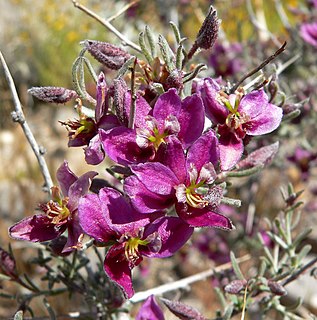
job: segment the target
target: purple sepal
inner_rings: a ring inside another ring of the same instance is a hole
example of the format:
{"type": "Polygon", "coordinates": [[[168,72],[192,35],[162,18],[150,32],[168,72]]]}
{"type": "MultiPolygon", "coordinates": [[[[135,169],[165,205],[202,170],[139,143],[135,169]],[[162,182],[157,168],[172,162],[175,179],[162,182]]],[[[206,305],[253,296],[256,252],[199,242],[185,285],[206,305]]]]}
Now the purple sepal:
{"type": "Polygon", "coordinates": [[[154,297],[154,295],[150,295],[145,301],[142,305],[135,319],[138,320],[149,320],[147,319],[156,320],[165,320],[163,312],[156,301],[154,297]]]}

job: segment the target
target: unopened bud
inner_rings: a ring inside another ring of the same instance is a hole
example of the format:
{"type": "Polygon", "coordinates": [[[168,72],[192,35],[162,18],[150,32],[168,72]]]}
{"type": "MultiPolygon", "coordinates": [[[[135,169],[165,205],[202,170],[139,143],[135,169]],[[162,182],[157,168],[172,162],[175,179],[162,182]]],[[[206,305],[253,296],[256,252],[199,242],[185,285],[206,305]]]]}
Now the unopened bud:
{"type": "Polygon", "coordinates": [[[93,40],[86,40],[82,42],[86,48],[91,55],[99,62],[111,69],[116,70],[120,69],[123,65],[131,56],[128,52],[114,45],[104,42],[97,41],[93,40]]]}
{"type": "Polygon", "coordinates": [[[77,93],[75,91],[71,90],[61,87],[55,87],[50,86],[46,87],[33,87],[27,91],[38,99],[45,102],[52,103],[65,103],[69,101],[78,97],[77,93]]]}
{"type": "Polygon", "coordinates": [[[126,93],[128,92],[128,88],[125,82],[122,78],[118,78],[120,79],[115,79],[113,85],[113,101],[114,107],[116,111],[116,114],[118,118],[121,123],[127,125],[128,123],[128,116],[126,112],[126,93]]]}
{"type": "Polygon", "coordinates": [[[281,296],[283,296],[287,294],[287,292],[282,285],[275,281],[269,280],[268,281],[268,286],[273,294],[281,296]]]}
{"type": "Polygon", "coordinates": [[[195,43],[196,43],[197,47],[204,49],[210,49],[214,44],[218,36],[219,26],[221,21],[218,19],[216,10],[211,6],[205,19],[197,35],[195,43]]]}
{"type": "Polygon", "coordinates": [[[244,279],[242,280],[234,280],[230,282],[230,283],[225,286],[224,290],[228,293],[233,294],[237,294],[242,291],[245,287],[247,283],[248,282],[244,279]]]}
{"type": "Polygon", "coordinates": [[[166,80],[165,85],[166,89],[175,88],[178,90],[183,88],[183,83],[182,72],[179,70],[176,69],[170,73],[166,80]]]}

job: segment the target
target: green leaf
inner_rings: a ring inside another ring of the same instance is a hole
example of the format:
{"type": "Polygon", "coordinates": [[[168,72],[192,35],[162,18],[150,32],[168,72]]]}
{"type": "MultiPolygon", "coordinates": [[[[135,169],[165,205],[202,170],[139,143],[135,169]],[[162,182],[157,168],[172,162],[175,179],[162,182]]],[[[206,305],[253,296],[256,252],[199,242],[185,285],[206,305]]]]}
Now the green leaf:
{"type": "Polygon", "coordinates": [[[230,257],[233,269],[235,273],[238,278],[238,279],[243,280],[245,280],[245,278],[242,273],[239,266],[235,256],[233,252],[231,250],[230,255],[230,257]]]}
{"type": "Polygon", "coordinates": [[[300,263],[307,255],[311,250],[312,246],[308,244],[304,246],[297,255],[298,262],[300,263]]]}
{"type": "Polygon", "coordinates": [[[170,25],[171,26],[174,33],[175,38],[176,40],[176,42],[178,45],[181,41],[181,37],[180,32],[178,28],[175,23],[174,24],[171,20],[170,25]]]}
{"type": "Polygon", "coordinates": [[[170,47],[166,39],[161,35],[159,35],[158,40],[158,44],[159,44],[162,57],[166,65],[169,72],[173,71],[176,68],[174,64],[174,59],[171,48],[170,47]]]}
{"type": "Polygon", "coordinates": [[[149,26],[146,26],[145,29],[145,33],[150,47],[151,53],[152,58],[155,58],[157,56],[156,51],[156,41],[153,33],[149,26]]]}
{"type": "Polygon", "coordinates": [[[119,78],[124,76],[125,74],[129,69],[134,62],[135,58],[134,56],[133,56],[129,58],[122,66],[118,71],[118,72],[115,79],[119,79],[119,78]]]}
{"type": "Polygon", "coordinates": [[[141,48],[142,52],[149,64],[153,61],[153,56],[152,58],[151,53],[147,48],[145,42],[145,32],[141,32],[139,35],[139,44],[141,48]]]}
{"type": "Polygon", "coordinates": [[[226,308],[222,318],[224,320],[230,320],[233,312],[233,305],[228,305],[226,308]]]}

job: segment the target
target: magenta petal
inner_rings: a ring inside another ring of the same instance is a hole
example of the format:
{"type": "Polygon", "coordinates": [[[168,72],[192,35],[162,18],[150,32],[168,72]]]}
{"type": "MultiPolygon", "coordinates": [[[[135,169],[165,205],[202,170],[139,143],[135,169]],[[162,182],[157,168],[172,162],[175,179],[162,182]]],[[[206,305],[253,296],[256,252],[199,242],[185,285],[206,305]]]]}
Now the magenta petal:
{"type": "Polygon", "coordinates": [[[118,127],[108,131],[100,130],[99,132],[104,149],[106,154],[109,158],[117,163],[125,166],[134,163],[145,162],[153,159],[155,154],[154,153],[154,149],[150,148],[142,149],[137,145],[136,140],[136,134],[134,130],[123,127],[118,127]]]}
{"type": "Polygon", "coordinates": [[[80,225],[79,222],[78,214],[77,213],[72,215],[72,216],[69,220],[67,226],[68,234],[67,241],[62,251],[62,253],[71,252],[71,251],[75,250],[81,246],[80,239],[81,235],[84,233],[83,230],[80,225]]]}
{"type": "Polygon", "coordinates": [[[200,171],[204,164],[211,162],[216,168],[219,161],[219,151],[218,140],[214,131],[210,130],[205,133],[197,140],[194,143],[188,150],[187,165],[194,164],[198,172],[200,171]]]}
{"type": "Polygon", "coordinates": [[[187,209],[182,203],[177,203],[176,210],[179,216],[191,226],[194,227],[213,227],[222,229],[226,230],[230,230],[234,228],[234,227],[230,219],[223,215],[212,211],[206,207],[202,209],[194,208],[187,209]]]}
{"type": "Polygon", "coordinates": [[[68,196],[68,192],[71,185],[78,179],[76,175],[70,170],[68,163],[65,159],[63,163],[58,169],[56,175],[57,180],[60,186],[62,193],[64,196],[68,196]]]}
{"type": "Polygon", "coordinates": [[[77,179],[79,180],[76,181],[70,186],[68,194],[69,198],[68,204],[67,206],[71,212],[77,209],[78,207],[79,198],[86,194],[89,190],[92,180],[98,173],[93,171],[89,171],[84,174],[77,179]]]}
{"type": "Polygon", "coordinates": [[[160,96],[156,102],[154,107],[153,110],[153,116],[161,125],[169,115],[173,115],[177,117],[181,109],[181,100],[175,88],[171,88],[173,89],[170,89],[165,93],[160,96]]]}
{"type": "Polygon", "coordinates": [[[156,232],[158,233],[161,240],[161,248],[159,252],[152,252],[147,253],[145,252],[141,252],[146,256],[150,257],[163,258],[168,257],[172,255],[182,247],[188,240],[191,236],[194,230],[195,229],[191,227],[186,223],[177,217],[163,217],[156,220],[149,225],[146,229],[144,233],[144,238],[156,232]]]}
{"type": "Polygon", "coordinates": [[[163,210],[167,208],[173,204],[174,200],[173,196],[166,196],[157,194],[152,192],[148,190],[140,180],[135,176],[131,176],[125,179],[124,190],[131,200],[132,205],[140,212],[145,213],[151,213],[155,212],[159,210],[163,210]]]}
{"type": "Polygon", "coordinates": [[[148,163],[136,165],[131,167],[132,172],[133,172],[149,191],[153,192],[160,195],[170,195],[174,193],[174,188],[179,182],[177,178],[173,172],[167,167],[162,164],[157,162],[148,163]]]}
{"type": "Polygon", "coordinates": [[[178,133],[178,137],[183,143],[185,148],[189,147],[195,140],[197,140],[202,133],[204,128],[204,123],[205,117],[203,104],[201,98],[196,94],[188,97],[182,101],[182,107],[179,115],[178,120],[180,124],[180,132],[178,133]]]}
{"type": "Polygon", "coordinates": [[[51,219],[50,219],[45,215],[33,215],[35,216],[28,217],[15,224],[9,228],[9,233],[12,238],[19,240],[25,240],[33,242],[39,242],[48,241],[56,238],[64,232],[66,228],[66,224],[58,225],[51,223],[51,219]]]}
{"type": "Polygon", "coordinates": [[[163,164],[168,167],[173,171],[177,178],[180,182],[184,182],[186,178],[187,174],[186,165],[185,152],[181,142],[175,137],[172,136],[167,138],[166,144],[162,144],[159,149],[156,157],[157,161],[163,164]]]}
{"type": "Polygon", "coordinates": [[[217,101],[217,95],[220,90],[220,87],[217,82],[210,78],[206,78],[206,79],[199,81],[197,85],[197,91],[200,95],[202,99],[207,117],[215,124],[221,124],[225,123],[226,118],[229,113],[225,106],[224,106],[217,101]]]}
{"type": "Polygon", "coordinates": [[[101,202],[97,194],[88,194],[80,199],[78,209],[78,213],[81,226],[85,233],[92,237],[99,242],[106,242],[112,238],[115,233],[111,228],[107,222],[109,219],[103,211],[101,202]]]}
{"type": "Polygon", "coordinates": [[[125,257],[124,250],[124,243],[120,244],[114,245],[110,248],[106,256],[104,263],[104,269],[106,273],[109,277],[111,281],[115,282],[122,290],[126,298],[130,298],[134,295],[134,291],[132,283],[131,275],[131,271],[129,267],[129,264],[125,257]]]}
{"type": "MultiPolygon", "coordinates": [[[[137,97],[136,104],[135,121],[134,123],[135,127],[141,128],[145,127],[145,118],[150,112],[152,110],[150,105],[148,103],[142,96],[138,95],[137,97]]],[[[131,96],[130,92],[127,92],[125,96],[125,110],[127,119],[131,118],[130,117],[131,96]]]]}
{"type": "Polygon", "coordinates": [[[268,97],[264,91],[265,90],[258,90],[247,94],[241,100],[238,109],[239,112],[244,113],[249,116],[250,116],[252,120],[254,118],[261,114],[266,112],[267,107],[268,103],[268,97]]]}
{"type": "MultiPolygon", "coordinates": [[[[300,27],[300,34],[303,39],[308,43],[316,47],[317,47],[317,22],[312,22],[314,23],[303,23],[300,27]]],[[[317,1],[315,0],[314,2],[316,9],[317,7],[317,1]]]]}
{"type": "Polygon", "coordinates": [[[243,153],[244,149],[243,141],[237,138],[236,137],[233,133],[231,133],[226,136],[220,138],[219,143],[220,159],[220,163],[221,169],[226,171],[229,170],[234,167],[241,158],[243,153]]]}
{"type": "Polygon", "coordinates": [[[154,295],[150,295],[145,301],[142,305],[135,319],[138,320],[150,320],[148,319],[155,320],[165,320],[163,312],[157,303],[154,297],[154,295]]]}
{"type": "Polygon", "coordinates": [[[95,137],[90,140],[89,144],[85,149],[84,147],[85,157],[85,161],[88,163],[86,164],[96,165],[102,162],[105,156],[102,146],[101,141],[99,135],[96,135],[95,137]]]}
{"type": "Polygon", "coordinates": [[[140,213],[135,210],[131,206],[122,195],[122,194],[114,189],[110,188],[104,188],[99,191],[99,197],[104,215],[110,228],[120,234],[132,232],[136,229],[140,229],[146,225],[150,222],[150,218],[148,215],[144,215],[140,213]]]}
{"type": "Polygon", "coordinates": [[[250,135],[260,135],[269,133],[275,130],[280,124],[282,119],[283,113],[282,108],[276,106],[272,104],[267,104],[267,106],[265,110],[264,110],[262,114],[256,117],[251,120],[251,126],[249,129],[247,125],[247,128],[246,133],[250,135]]]}

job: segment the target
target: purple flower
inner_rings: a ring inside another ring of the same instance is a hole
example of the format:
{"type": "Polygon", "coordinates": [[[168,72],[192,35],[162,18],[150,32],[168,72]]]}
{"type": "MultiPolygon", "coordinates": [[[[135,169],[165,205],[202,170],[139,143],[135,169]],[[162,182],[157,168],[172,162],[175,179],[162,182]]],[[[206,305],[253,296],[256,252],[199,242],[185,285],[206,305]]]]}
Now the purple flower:
{"type": "Polygon", "coordinates": [[[136,320],[149,320],[147,319],[156,320],[164,320],[164,316],[163,312],[158,304],[155,299],[154,295],[150,295],[145,301],[142,305],[137,315],[136,316],[136,320]]]}
{"type": "Polygon", "coordinates": [[[164,217],[160,214],[146,215],[140,213],[134,209],[118,191],[110,188],[102,188],[98,195],[94,194],[89,194],[83,197],[79,203],[79,218],[83,230],[97,241],[103,243],[112,244],[104,260],[104,269],[108,276],[113,281],[122,289],[125,296],[129,298],[133,296],[134,293],[131,276],[131,270],[141,262],[144,256],[152,258],[154,257],[159,258],[169,257],[174,253],[188,240],[192,233],[193,229],[176,217],[164,217]]]}
{"type": "Polygon", "coordinates": [[[9,228],[9,233],[12,238],[20,240],[25,240],[33,242],[40,242],[52,240],[57,238],[67,230],[68,232],[68,239],[62,252],[65,253],[73,250],[80,246],[80,238],[83,233],[83,231],[79,224],[78,217],[78,202],[81,197],[88,192],[92,179],[98,173],[90,171],[79,177],[78,177],[70,170],[66,161],[64,162],[57,171],[57,177],[60,187],[56,186],[52,187],[52,200],[45,204],[40,205],[40,208],[43,213],[27,217],[9,228]]]}
{"type": "Polygon", "coordinates": [[[224,170],[229,170],[238,162],[242,155],[244,148],[243,140],[248,136],[255,136],[269,133],[276,129],[280,124],[282,117],[282,109],[270,103],[264,90],[257,90],[244,95],[243,91],[228,95],[222,91],[218,83],[209,77],[197,83],[197,90],[200,94],[204,104],[207,117],[217,126],[217,131],[220,136],[219,141],[221,168],[224,170]]]}
{"type": "Polygon", "coordinates": [[[176,139],[171,139],[161,157],[162,163],[155,162],[142,164],[131,166],[131,171],[135,174],[125,179],[124,189],[128,196],[130,196],[132,203],[140,212],[146,213],[150,213],[167,208],[174,204],[178,215],[191,226],[199,227],[206,226],[212,226],[227,229],[232,229],[233,227],[229,219],[216,212],[223,196],[223,189],[219,186],[213,184],[216,177],[216,173],[214,167],[218,165],[219,155],[217,137],[213,131],[209,130],[193,143],[185,157],[184,150],[180,142],[176,139]]]}
{"type": "Polygon", "coordinates": [[[316,152],[313,152],[300,147],[297,147],[294,152],[294,154],[288,157],[288,160],[292,162],[299,168],[301,172],[301,176],[303,180],[307,180],[309,177],[309,171],[311,167],[315,164],[316,164],[317,154],[316,152]]]}
{"type": "Polygon", "coordinates": [[[212,52],[209,57],[208,61],[210,65],[214,70],[215,76],[218,77],[220,76],[223,77],[235,76],[242,68],[242,60],[236,57],[236,56],[242,52],[242,46],[237,43],[227,45],[225,44],[217,43],[213,48],[212,52]]]}
{"type": "Polygon", "coordinates": [[[186,98],[182,101],[178,95],[176,89],[170,89],[159,97],[154,106],[153,111],[144,99],[140,99],[136,106],[137,121],[135,123],[135,129],[130,129],[126,127],[118,127],[108,131],[101,131],[100,134],[104,148],[108,156],[114,161],[120,164],[125,165],[149,161],[154,161],[159,148],[164,144],[169,136],[176,136],[183,144],[185,148],[192,144],[202,133],[204,125],[204,111],[202,102],[199,96],[195,94],[186,98]],[[148,114],[144,115],[140,110],[148,110],[148,114]]]}
{"type": "Polygon", "coordinates": [[[303,23],[300,27],[300,34],[303,39],[308,43],[315,47],[317,47],[317,22],[312,22],[314,23],[303,23]]]}
{"type": "Polygon", "coordinates": [[[210,259],[217,263],[222,264],[230,261],[230,249],[228,243],[227,235],[222,235],[221,233],[217,233],[214,229],[202,229],[202,232],[195,237],[192,242],[194,247],[198,249],[199,251],[210,259]]]}
{"type": "Polygon", "coordinates": [[[88,164],[98,164],[103,160],[105,156],[99,136],[98,129],[100,128],[107,130],[119,125],[118,119],[113,115],[107,113],[107,99],[108,91],[104,74],[101,72],[98,79],[96,90],[96,104],[94,117],[88,116],[81,111],[83,107],[80,100],[77,106],[79,117],[77,120],[69,120],[65,122],[59,122],[67,127],[69,140],[68,145],[70,147],[87,146],[85,149],[85,159],[88,164]]]}

